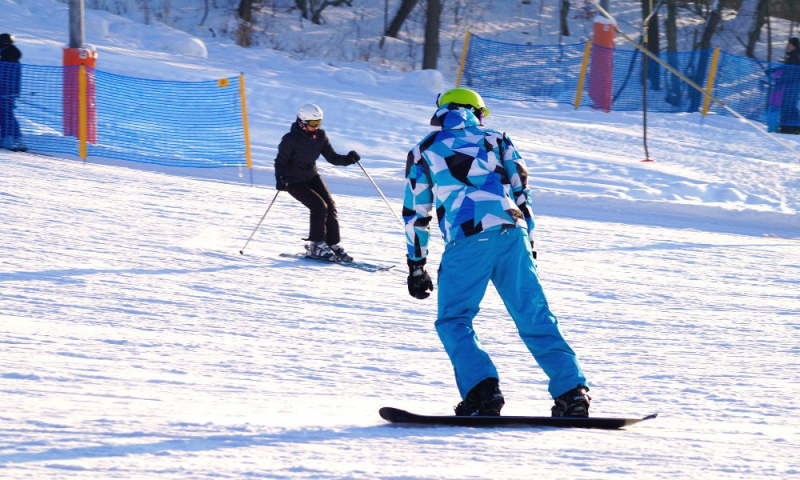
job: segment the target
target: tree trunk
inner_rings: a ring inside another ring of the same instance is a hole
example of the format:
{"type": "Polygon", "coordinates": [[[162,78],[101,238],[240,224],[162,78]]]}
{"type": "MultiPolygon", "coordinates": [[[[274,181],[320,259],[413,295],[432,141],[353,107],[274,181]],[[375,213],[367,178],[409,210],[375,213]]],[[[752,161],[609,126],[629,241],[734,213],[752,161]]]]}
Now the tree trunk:
{"type": "Polygon", "coordinates": [[[701,50],[707,50],[711,48],[711,41],[716,29],[722,18],[721,15],[721,9],[720,0],[714,0],[710,13],[703,31],[699,48],[701,50]]]}
{"type": "Polygon", "coordinates": [[[767,20],[768,0],[759,0],[756,10],[754,13],[751,25],[748,34],[748,39],[746,49],[746,56],[750,58],[755,58],[755,53],[754,53],[756,44],[759,40],[761,31],[767,20]]]}
{"type": "Polygon", "coordinates": [[[248,23],[252,23],[252,14],[253,0],[240,0],[238,11],[238,15],[240,19],[248,23]]]}
{"type": "Polygon", "coordinates": [[[567,0],[562,0],[561,4],[560,19],[560,29],[561,35],[566,36],[570,36],[570,33],[568,23],[568,15],[570,7],[570,2],[567,0]]]}
{"type": "Polygon", "coordinates": [[[403,24],[418,3],[418,0],[402,0],[399,10],[390,23],[385,33],[385,36],[396,38],[403,24]]]}
{"type": "Polygon", "coordinates": [[[439,42],[440,20],[442,7],[441,0],[427,0],[428,4],[425,29],[425,40],[423,58],[422,69],[436,69],[437,65],[440,47],[439,42]]]}
{"type": "Polygon", "coordinates": [[[306,0],[295,0],[295,3],[297,7],[300,11],[301,12],[301,16],[306,19],[309,19],[309,15],[308,6],[306,0]]]}
{"type": "MultiPolygon", "coordinates": [[[[677,0],[667,0],[667,18],[665,24],[667,47],[667,63],[677,70],[680,70],[680,63],[677,57],[678,48],[677,31],[677,0]]],[[[682,102],[681,84],[682,80],[676,74],[670,74],[667,78],[667,90],[666,101],[672,105],[677,106],[682,102]]]]}

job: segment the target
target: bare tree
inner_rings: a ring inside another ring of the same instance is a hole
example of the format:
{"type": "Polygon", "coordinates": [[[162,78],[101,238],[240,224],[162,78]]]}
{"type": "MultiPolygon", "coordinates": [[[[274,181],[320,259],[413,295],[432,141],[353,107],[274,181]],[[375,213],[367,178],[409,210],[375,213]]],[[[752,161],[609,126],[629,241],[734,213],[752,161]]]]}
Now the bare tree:
{"type": "Polygon", "coordinates": [[[238,20],[238,26],[234,34],[234,36],[238,45],[244,47],[248,47],[252,45],[253,21],[253,5],[255,0],[240,0],[240,2],[237,10],[238,20]]]}
{"type": "Polygon", "coordinates": [[[330,6],[337,6],[346,5],[352,8],[352,0],[295,0],[296,6],[301,12],[303,18],[310,19],[313,24],[321,25],[322,21],[321,14],[324,9],[330,6]]]}
{"type": "Polygon", "coordinates": [[[746,48],[746,56],[750,58],[755,58],[755,47],[760,38],[760,34],[763,27],[767,21],[768,6],[769,0],[759,0],[753,15],[751,26],[748,32],[748,36],[746,48]]]}
{"type": "Polygon", "coordinates": [[[442,4],[441,0],[427,0],[427,9],[425,29],[425,40],[424,45],[422,69],[436,69],[438,64],[438,59],[440,47],[439,42],[440,23],[441,19],[442,4]]]}
{"type": "Polygon", "coordinates": [[[709,10],[708,15],[706,18],[706,23],[703,30],[699,47],[700,50],[706,50],[711,48],[712,44],[712,39],[717,27],[722,19],[722,8],[720,0],[714,0],[709,10]]]}
{"type": "MultiPolygon", "coordinates": [[[[681,69],[677,54],[678,50],[677,25],[677,0],[666,0],[667,12],[667,17],[665,24],[667,47],[667,63],[677,70],[681,69]]],[[[667,86],[666,102],[678,106],[681,102],[681,86],[682,80],[676,75],[672,73],[666,78],[667,86]]]]}
{"type": "Polygon", "coordinates": [[[254,0],[240,0],[237,12],[240,19],[246,22],[252,23],[252,13],[254,0]]]}
{"type": "Polygon", "coordinates": [[[570,36],[570,33],[568,23],[568,18],[569,10],[571,5],[568,0],[561,0],[560,19],[560,35],[566,36],[570,36]]]}
{"type": "Polygon", "coordinates": [[[401,4],[396,14],[393,18],[385,32],[385,36],[396,38],[403,24],[418,3],[418,0],[402,0],[401,4]]]}

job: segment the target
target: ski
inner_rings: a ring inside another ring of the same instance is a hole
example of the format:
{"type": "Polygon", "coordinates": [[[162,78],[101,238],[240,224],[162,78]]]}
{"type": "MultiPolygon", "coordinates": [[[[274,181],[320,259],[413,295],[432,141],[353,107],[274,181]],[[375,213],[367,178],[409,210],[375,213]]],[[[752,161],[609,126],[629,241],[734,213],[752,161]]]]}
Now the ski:
{"type": "Polygon", "coordinates": [[[283,257],[300,259],[312,261],[349,267],[371,272],[387,271],[395,267],[393,265],[381,265],[362,262],[332,262],[325,260],[316,259],[308,256],[302,253],[295,254],[291,253],[281,253],[280,256],[283,257]]]}
{"type": "Polygon", "coordinates": [[[618,429],[636,424],[643,421],[656,418],[657,414],[649,415],[642,418],[575,417],[504,416],[437,416],[419,415],[395,408],[389,407],[384,407],[379,410],[380,417],[394,424],[445,426],[484,427],[547,427],[572,428],[618,429]]]}

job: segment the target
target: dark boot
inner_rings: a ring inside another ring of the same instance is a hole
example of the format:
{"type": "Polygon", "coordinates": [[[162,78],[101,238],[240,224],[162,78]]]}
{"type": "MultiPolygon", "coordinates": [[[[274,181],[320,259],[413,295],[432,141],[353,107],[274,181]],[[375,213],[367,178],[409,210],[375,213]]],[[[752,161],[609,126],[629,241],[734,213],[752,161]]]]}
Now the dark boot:
{"type": "Polygon", "coordinates": [[[555,405],[551,408],[552,417],[589,417],[589,407],[591,399],[588,394],[588,388],[579,384],[577,387],[555,398],[555,405]]]}
{"type": "Polygon", "coordinates": [[[504,403],[504,398],[499,388],[499,380],[495,378],[487,378],[478,384],[467,394],[466,398],[455,407],[455,414],[458,416],[499,416],[504,403]]]}

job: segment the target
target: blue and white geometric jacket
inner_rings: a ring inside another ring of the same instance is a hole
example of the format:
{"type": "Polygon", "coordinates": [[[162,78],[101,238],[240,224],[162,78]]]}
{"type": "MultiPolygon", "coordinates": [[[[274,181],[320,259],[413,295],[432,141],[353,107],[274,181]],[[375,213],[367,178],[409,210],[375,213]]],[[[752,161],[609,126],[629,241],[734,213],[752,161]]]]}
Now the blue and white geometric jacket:
{"type": "Polygon", "coordinates": [[[430,123],[442,129],[430,133],[410,151],[407,158],[405,191],[403,212],[409,259],[418,260],[427,257],[431,215],[434,200],[440,230],[446,243],[482,232],[511,227],[527,229],[529,239],[533,239],[534,219],[530,194],[527,184],[527,172],[524,162],[508,137],[499,131],[483,128],[475,115],[467,109],[449,104],[438,108],[430,123]]]}

